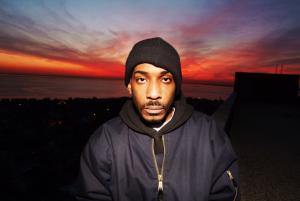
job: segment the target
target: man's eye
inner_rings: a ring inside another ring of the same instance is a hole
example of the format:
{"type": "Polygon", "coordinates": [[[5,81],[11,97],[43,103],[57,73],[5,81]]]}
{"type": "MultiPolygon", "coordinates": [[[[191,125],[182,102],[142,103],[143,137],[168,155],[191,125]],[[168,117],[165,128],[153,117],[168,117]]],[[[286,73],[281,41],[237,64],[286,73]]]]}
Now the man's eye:
{"type": "Polygon", "coordinates": [[[161,79],[163,80],[162,81],[165,83],[169,83],[173,80],[171,78],[165,77],[161,79]]]}
{"type": "Polygon", "coordinates": [[[136,81],[139,83],[145,83],[146,79],[144,78],[136,78],[136,81]]]}

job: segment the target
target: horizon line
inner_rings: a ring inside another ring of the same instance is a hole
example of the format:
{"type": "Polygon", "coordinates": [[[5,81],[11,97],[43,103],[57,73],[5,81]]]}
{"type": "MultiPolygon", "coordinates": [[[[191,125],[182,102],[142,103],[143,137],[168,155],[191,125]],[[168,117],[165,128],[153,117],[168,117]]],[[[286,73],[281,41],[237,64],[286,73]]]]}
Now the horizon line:
{"type": "MultiPolygon", "coordinates": [[[[52,74],[33,73],[29,73],[11,72],[0,72],[0,75],[13,75],[30,76],[34,76],[53,77],[74,78],[87,79],[95,79],[114,80],[124,80],[124,77],[119,77],[99,76],[88,76],[72,75],[52,74]]],[[[183,79],[183,83],[194,84],[208,85],[215,86],[234,87],[234,81],[236,80],[228,81],[215,81],[203,80],[183,79]]],[[[298,90],[300,91],[300,79],[299,82],[299,86],[298,90]]],[[[247,73],[258,73],[256,72],[244,72],[247,73]]],[[[266,73],[268,74],[272,74],[276,75],[273,73],[266,73]]],[[[285,75],[290,75],[288,74],[282,74],[285,75]]]]}
{"type": "MultiPolygon", "coordinates": [[[[88,79],[96,79],[115,80],[124,80],[124,78],[122,77],[108,77],[102,76],[104,77],[98,76],[87,76],[71,75],[53,74],[32,73],[27,73],[11,72],[0,72],[0,75],[11,75],[30,76],[35,76],[54,77],[75,78],[88,79]]],[[[183,83],[196,84],[208,85],[221,86],[233,87],[234,83],[233,81],[215,81],[201,80],[183,79],[183,83]]]]}

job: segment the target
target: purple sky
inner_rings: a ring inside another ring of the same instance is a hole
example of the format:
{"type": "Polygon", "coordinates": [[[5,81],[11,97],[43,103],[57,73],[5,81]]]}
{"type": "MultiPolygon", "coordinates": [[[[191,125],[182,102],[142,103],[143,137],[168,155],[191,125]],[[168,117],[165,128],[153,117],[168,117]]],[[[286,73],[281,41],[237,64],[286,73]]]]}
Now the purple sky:
{"type": "Polygon", "coordinates": [[[184,1],[180,0],[160,1],[127,1],[123,0],[117,1],[93,0],[84,1],[72,0],[43,0],[0,0],[0,73],[27,73],[69,75],[97,77],[123,77],[124,63],[129,51],[135,42],[148,37],[160,36],[174,45],[181,55],[183,73],[184,79],[217,82],[231,82],[236,71],[276,73],[281,71],[290,74],[300,74],[300,1],[287,0],[262,0],[242,1],[226,0],[184,1]]]}

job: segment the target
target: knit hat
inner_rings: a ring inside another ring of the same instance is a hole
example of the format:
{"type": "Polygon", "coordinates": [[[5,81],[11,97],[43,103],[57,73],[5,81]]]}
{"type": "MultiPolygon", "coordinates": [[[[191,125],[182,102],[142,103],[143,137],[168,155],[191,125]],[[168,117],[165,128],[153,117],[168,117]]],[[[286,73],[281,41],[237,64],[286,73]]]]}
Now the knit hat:
{"type": "Polygon", "coordinates": [[[163,39],[159,37],[154,37],[156,38],[151,38],[140,41],[135,44],[129,54],[125,66],[126,66],[125,75],[125,87],[129,84],[133,69],[136,65],[144,63],[149,63],[158,67],[163,68],[170,72],[173,76],[176,86],[176,95],[178,96],[181,91],[181,85],[182,79],[180,59],[179,55],[175,48],[163,39]]]}

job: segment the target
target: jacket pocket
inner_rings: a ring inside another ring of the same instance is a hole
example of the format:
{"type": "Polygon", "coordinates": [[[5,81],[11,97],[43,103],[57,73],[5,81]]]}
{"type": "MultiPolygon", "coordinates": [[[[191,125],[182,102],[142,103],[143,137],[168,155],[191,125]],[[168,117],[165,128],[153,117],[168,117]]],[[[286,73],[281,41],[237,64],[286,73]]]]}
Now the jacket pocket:
{"type": "Polygon", "coordinates": [[[238,201],[240,200],[239,196],[238,185],[237,181],[233,176],[232,172],[228,169],[229,170],[224,171],[220,177],[215,181],[210,190],[209,197],[208,201],[238,201]]]}

